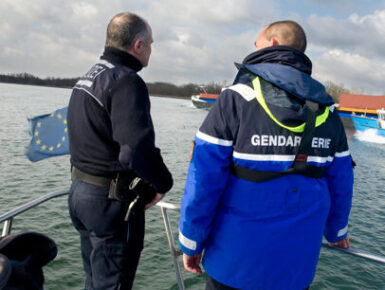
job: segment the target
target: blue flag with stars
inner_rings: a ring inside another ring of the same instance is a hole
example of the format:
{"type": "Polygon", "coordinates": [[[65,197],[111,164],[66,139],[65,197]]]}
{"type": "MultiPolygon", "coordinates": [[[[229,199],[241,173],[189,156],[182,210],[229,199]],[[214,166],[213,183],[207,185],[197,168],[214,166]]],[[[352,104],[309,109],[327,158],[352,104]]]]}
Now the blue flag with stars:
{"type": "Polygon", "coordinates": [[[59,109],[52,113],[38,116],[28,119],[30,126],[30,134],[32,138],[27,150],[26,155],[29,160],[33,162],[41,160],[46,158],[60,155],[69,154],[68,130],[67,127],[67,107],[59,109]]]}

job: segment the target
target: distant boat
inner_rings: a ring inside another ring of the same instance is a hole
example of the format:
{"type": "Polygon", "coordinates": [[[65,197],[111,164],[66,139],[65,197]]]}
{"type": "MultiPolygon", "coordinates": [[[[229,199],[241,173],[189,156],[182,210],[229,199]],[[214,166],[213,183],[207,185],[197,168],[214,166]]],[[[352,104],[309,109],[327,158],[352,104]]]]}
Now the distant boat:
{"type": "Polygon", "coordinates": [[[207,93],[206,89],[205,89],[204,85],[200,85],[200,88],[202,91],[203,92],[198,95],[193,95],[191,96],[191,100],[193,104],[196,108],[203,109],[210,109],[215,102],[219,95],[220,94],[211,94],[207,93]]]}
{"type": "Polygon", "coordinates": [[[352,114],[351,117],[352,120],[356,129],[360,131],[364,131],[368,129],[375,129],[378,134],[378,135],[385,136],[385,110],[383,109],[379,109],[381,110],[377,110],[377,118],[373,117],[369,117],[365,115],[360,116],[352,114]]]}
{"type": "Polygon", "coordinates": [[[200,108],[209,109],[215,102],[218,96],[218,94],[214,94],[202,93],[198,94],[200,95],[195,95],[191,96],[191,100],[193,104],[196,108],[200,108]]]}
{"type": "Polygon", "coordinates": [[[364,116],[368,117],[377,118],[377,110],[385,107],[385,96],[367,95],[342,94],[340,96],[339,104],[337,108],[338,113],[342,117],[349,117],[354,115],[357,116],[364,116]]]}

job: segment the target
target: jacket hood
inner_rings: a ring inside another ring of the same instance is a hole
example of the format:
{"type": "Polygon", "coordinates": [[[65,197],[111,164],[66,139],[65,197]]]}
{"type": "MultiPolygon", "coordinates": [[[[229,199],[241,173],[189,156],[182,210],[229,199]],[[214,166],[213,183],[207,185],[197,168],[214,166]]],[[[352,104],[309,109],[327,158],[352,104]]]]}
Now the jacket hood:
{"type": "Polygon", "coordinates": [[[309,58],[303,53],[295,48],[284,46],[274,46],[265,48],[252,53],[245,58],[242,64],[236,64],[239,71],[234,83],[240,82],[245,72],[250,72],[257,75],[292,95],[302,100],[309,100],[317,103],[321,105],[328,106],[334,104],[332,97],[328,95],[323,85],[311,77],[312,68],[312,64],[309,58]]]}

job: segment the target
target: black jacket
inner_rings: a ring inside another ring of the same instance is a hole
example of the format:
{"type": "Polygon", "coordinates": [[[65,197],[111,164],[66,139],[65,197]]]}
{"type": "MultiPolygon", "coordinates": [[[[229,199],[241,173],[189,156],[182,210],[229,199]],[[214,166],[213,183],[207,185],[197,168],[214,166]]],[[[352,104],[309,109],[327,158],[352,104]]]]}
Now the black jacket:
{"type": "Polygon", "coordinates": [[[68,124],[71,160],[72,165],[81,170],[90,174],[101,176],[114,176],[118,171],[133,170],[142,178],[152,184],[158,192],[165,193],[171,188],[173,181],[170,173],[163,161],[159,149],[155,147],[155,137],[153,125],[150,113],[150,101],[148,91],[145,83],[137,73],[142,67],[141,63],[133,56],[123,51],[110,47],[106,47],[99,63],[95,64],[74,86],[68,109],[68,124]]]}

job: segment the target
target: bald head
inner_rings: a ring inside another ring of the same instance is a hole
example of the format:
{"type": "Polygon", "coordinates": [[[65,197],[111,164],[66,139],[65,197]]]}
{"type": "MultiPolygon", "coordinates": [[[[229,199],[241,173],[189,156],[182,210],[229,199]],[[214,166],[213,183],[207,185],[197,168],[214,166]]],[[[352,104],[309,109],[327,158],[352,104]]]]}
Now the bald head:
{"type": "Polygon", "coordinates": [[[305,33],[301,26],[295,22],[286,20],[288,21],[280,21],[272,23],[265,27],[258,37],[256,43],[257,49],[277,45],[283,45],[293,47],[303,52],[305,51],[307,43],[305,33]],[[260,44],[258,46],[258,38],[260,44]]]}
{"type": "Polygon", "coordinates": [[[150,41],[150,28],[147,22],[143,19],[137,15],[132,13],[124,12],[125,13],[120,13],[113,17],[107,27],[106,46],[113,47],[123,50],[128,50],[132,48],[136,40],[139,39],[148,44],[150,41]]]}

